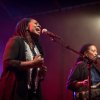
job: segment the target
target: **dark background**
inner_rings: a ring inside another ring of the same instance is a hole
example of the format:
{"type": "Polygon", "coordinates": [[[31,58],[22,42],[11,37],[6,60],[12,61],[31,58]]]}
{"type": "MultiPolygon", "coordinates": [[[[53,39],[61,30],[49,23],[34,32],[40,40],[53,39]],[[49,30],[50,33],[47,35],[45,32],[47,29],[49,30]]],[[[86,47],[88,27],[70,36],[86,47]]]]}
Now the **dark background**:
{"type": "MultiPolygon", "coordinates": [[[[74,50],[79,51],[79,50],[83,44],[87,43],[91,43],[96,44],[96,45],[98,49],[98,53],[100,54],[100,4],[99,0],[49,0],[1,0],[0,3],[0,54],[0,75],[2,72],[2,57],[4,50],[5,45],[8,39],[13,33],[15,29],[16,23],[21,19],[25,17],[30,17],[34,18],[38,20],[42,26],[42,28],[46,28],[50,31],[62,37],[65,46],[69,46],[74,49],[74,50]]],[[[44,100],[71,100],[72,96],[71,98],[72,93],[68,90],[66,88],[66,81],[68,77],[70,70],[74,65],[76,59],[77,59],[78,55],[59,44],[55,42],[51,41],[52,40],[48,37],[42,34],[41,37],[41,43],[43,47],[43,49],[45,53],[45,63],[48,68],[47,74],[43,83],[42,82],[43,88],[42,86],[43,90],[44,100]]]]}

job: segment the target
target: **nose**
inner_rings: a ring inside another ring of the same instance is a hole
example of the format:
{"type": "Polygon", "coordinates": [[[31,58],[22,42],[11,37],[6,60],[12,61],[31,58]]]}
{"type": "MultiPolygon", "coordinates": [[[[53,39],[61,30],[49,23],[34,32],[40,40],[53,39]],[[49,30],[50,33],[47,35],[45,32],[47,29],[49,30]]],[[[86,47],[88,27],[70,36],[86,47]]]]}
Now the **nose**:
{"type": "Polygon", "coordinates": [[[36,26],[39,27],[41,30],[41,25],[39,24],[36,26]]]}
{"type": "Polygon", "coordinates": [[[97,54],[99,53],[95,52],[95,56],[99,55],[97,54]]]}

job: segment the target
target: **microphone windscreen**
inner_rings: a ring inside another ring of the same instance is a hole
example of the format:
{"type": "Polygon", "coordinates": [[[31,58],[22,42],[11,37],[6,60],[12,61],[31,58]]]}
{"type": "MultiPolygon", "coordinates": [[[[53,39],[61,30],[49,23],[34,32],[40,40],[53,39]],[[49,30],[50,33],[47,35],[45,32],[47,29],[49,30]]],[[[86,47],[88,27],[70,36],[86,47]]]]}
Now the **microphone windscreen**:
{"type": "Polygon", "coordinates": [[[97,55],[97,58],[100,59],[100,55],[97,55]]]}
{"type": "Polygon", "coordinates": [[[44,28],[43,30],[42,28],[42,33],[46,33],[48,30],[44,28]]]}

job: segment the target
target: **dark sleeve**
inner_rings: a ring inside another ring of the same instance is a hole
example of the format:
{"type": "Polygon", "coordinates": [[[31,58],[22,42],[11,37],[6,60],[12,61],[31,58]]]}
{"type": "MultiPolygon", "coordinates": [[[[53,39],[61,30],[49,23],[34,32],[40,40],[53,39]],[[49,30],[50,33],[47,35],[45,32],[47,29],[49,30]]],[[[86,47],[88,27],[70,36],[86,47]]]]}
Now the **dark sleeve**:
{"type": "Polygon", "coordinates": [[[84,64],[82,63],[77,63],[73,69],[71,69],[70,74],[67,81],[67,88],[73,91],[77,89],[75,86],[75,84],[76,82],[81,80],[82,74],[82,66],[84,66],[84,64]]]}
{"type": "Polygon", "coordinates": [[[17,38],[10,38],[6,45],[3,57],[3,63],[4,69],[7,68],[12,67],[16,67],[20,65],[20,62],[18,58],[19,54],[20,44],[19,43],[19,39],[17,38]]]}

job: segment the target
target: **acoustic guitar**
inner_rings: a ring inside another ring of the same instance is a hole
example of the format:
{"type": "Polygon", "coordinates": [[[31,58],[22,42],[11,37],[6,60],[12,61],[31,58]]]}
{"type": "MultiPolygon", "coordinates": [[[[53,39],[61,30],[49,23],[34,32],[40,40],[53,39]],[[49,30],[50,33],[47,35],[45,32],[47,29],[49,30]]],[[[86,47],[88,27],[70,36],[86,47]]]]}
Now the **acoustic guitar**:
{"type": "MultiPolygon", "coordinates": [[[[89,100],[88,97],[89,97],[88,93],[89,95],[89,91],[83,91],[79,92],[74,92],[74,99],[77,100],[89,100]]],[[[97,96],[100,96],[100,82],[95,85],[92,85],[91,88],[91,99],[97,96]]]]}

